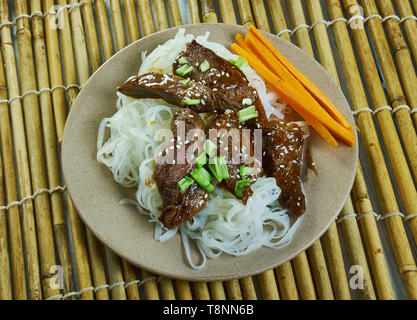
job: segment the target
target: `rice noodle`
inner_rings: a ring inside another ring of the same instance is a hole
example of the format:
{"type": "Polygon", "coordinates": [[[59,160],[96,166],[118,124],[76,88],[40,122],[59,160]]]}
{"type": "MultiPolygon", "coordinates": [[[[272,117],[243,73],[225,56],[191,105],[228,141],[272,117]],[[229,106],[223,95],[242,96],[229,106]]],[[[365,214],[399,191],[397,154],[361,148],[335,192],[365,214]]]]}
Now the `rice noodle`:
{"type": "MultiPolygon", "coordinates": [[[[197,270],[203,269],[206,264],[206,258],[214,259],[219,257],[223,252],[235,256],[245,255],[263,246],[276,249],[289,243],[301,220],[291,221],[287,211],[280,206],[276,200],[281,192],[274,179],[261,177],[251,187],[254,193],[248,200],[246,206],[229,192],[218,187],[212,192],[205,208],[190,220],[185,222],[178,228],[167,230],[158,219],[162,204],[162,200],[153,177],[155,166],[155,156],[165,142],[156,140],[156,134],[162,129],[170,129],[173,116],[178,108],[156,99],[132,99],[118,92],[117,111],[112,117],[103,119],[99,128],[97,144],[97,160],[105,165],[112,171],[115,181],[125,187],[137,187],[136,200],[124,199],[121,204],[135,205],[139,212],[149,217],[149,222],[155,223],[154,238],[161,242],[167,241],[180,231],[186,255],[191,267],[197,270]],[[189,239],[194,240],[202,256],[202,262],[199,266],[192,262],[189,239]]],[[[158,47],[147,56],[143,53],[143,61],[138,74],[154,71],[172,73],[172,64],[180,52],[186,48],[186,44],[194,39],[225,59],[234,59],[238,58],[222,45],[208,41],[208,33],[202,36],[185,35],[185,29],[180,29],[175,38],[158,47]]],[[[251,84],[256,88],[264,106],[268,118],[272,115],[282,120],[285,107],[279,100],[276,94],[267,88],[264,82],[254,70],[247,66],[243,70],[251,84]]],[[[210,114],[202,115],[203,119],[209,118],[210,114]]]]}

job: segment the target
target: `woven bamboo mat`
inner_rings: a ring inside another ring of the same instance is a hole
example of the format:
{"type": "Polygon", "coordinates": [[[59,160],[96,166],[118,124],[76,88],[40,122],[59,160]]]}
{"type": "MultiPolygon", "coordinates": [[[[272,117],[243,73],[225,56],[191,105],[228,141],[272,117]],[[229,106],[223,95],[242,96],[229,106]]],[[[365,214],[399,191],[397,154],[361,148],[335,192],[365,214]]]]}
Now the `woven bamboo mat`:
{"type": "Polygon", "coordinates": [[[0,1],[0,38],[1,42],[0,95],[0,299],[408,299],[417,299],[416,245],[417,235],[417,194],[416,189],[417,167],[417,81],[415,72],[417,55],[417,0],[336,0],[120,0],[30,0],[0,1]],[[350,102],[360,130],[360,165],[351,195],[338,219],[318,242],[290,262],[260,275],[227,282],[201,283],[163,279],[131,266],[99,243],[81,222],[66,192],[60,168],[60,143],[67,114],[79,90],[96,68],[113,54],[131,42],[156,31],[179,25],[199,22],[216,22],[254,24],[298,45],[319,61],[340,84],[350,102]]]}

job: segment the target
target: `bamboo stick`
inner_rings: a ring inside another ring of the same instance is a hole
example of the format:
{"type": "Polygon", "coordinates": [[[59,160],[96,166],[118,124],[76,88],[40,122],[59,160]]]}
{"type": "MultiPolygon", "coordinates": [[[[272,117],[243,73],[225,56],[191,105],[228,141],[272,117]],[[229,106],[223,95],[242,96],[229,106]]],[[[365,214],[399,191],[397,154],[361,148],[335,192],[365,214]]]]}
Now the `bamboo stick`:
{"type": "MultiPolygon", "coordinates": [[[[69,18],[67,9],[65,7],[62,11],[63,26],[60,30],[65,77],[67,84],[77,84],[76,72],[73,53],[71,31],[69,21],[71,17],[71,26],[74,31],[73,33],[75,50],[74,51],[77,62],[76,65],[81,86],[87,81],[90,73],[88,61],[88,57],[81,19],[80,7],[74,7],[69,18]]],[[[98,287],[106,284],[102,252],[101,246],[88,228],[84,230],[84,226],[80,220],[71,201],[67,201],[69,215],[73,234],[82,244],[85,238],[87,239],[87,244],[90,261],[91,270],[95,287],[98,287]]],[[[107,300],[109,297],[107,289],[103,287],[95,292],[95,298],[107,300]]],[[[69,105],[70,109],[78,93],[78,89],[68,90],[69,105]]],[[[74,246],[77,246],[76,251],[83,255],[86,248],[74,242],[74,246]]],[[[88,272],[84,265],[82,277],[85,282],[89,282],[88,272]]],[[[62,6],[66,5],[66,0],[58,0],[58,4],[62,6]]],[[[70,4],[76,4],[73,0],[70,4]]],[[[66,198],[69,199],[69,194],[66,198]]]]}
{"type": "Polygon", "coordinates": [[[240,17],[241,24],[248,28],[251,26],[249,25],[255,25],[251,11],[250,4],[249,0],[236,0],[240,17]]]}
{"type": "MultiPolygon", "coordinates": [[[[363,112],[358,115],[358,121],[365,148],[372,164],[372,168],[374,172],[374,177],[377,184],[381,203],[383,208],[384,214],[388,214],[398,212],[399,210],[381,149],[373,122],[372,117],[369,112],[363,112]]],[[[385,220],[390,236],[404,283],[410,299],[417,298],[417,270],[407,238],[401,217],[397,215],[392,215],[385,220]]],[[[366,96],[361,81],[359,71],[356,64],[354,52],[349,40],[349,36],[346,24],[341,21],[337,21],[333,26],[335,35],[348,83],[354,109],[357,110],[368,107],[366,96]]],[[[341,9],[339,1],[333,0],[327,0],[328,7],[333,20],[344,16],[341,9]]]]}
{"type": "Polygon", "coordinates": [[[81,7],[82,7],[82,11],[85,23],[84,26],[85,26],[86,40],[88,46],[88,50],[90,55],[90,59],[93,71],[94,71],[99,67],[101,63],[100,50],[98,43],[98,39],[96,30],[94,22],[95,20],[92,5],[92,0],[86,0],[81,7]]]}
{"type": "Polygon", "coordinates": [[[212,300],[226,300],[226,296],[222,281],[217,281],[215,282],[210,282],[209,284],[212,300]]]}
{"type": "Polygon", "coordinates": [[[159,286],[161,290],[162,299],[165,300],[175,300],[175,294],[171,279],[166,279],[164,278],[160,280],[159,285],[159,286]]]}
{"type": "MultiPolygon", "coordinates": [[[[407,103],[403,90],[391,52],[383,27],[379,19],[372,18],[367,22],[373,41],[375,49],[384,77],[390,101],[393,108],[403,105],[407,103]]],[[[416,135],[411,116],[408,110],[402,109],[395,113],[395,114],[402,137],[406,152],[407,152],[409,161],[411,167],[415,178],[417,178],[417,152],[416,135]]],[[[363,2],[365,13],[367,15],[378,13],[374,3],[370,2],[363,2]]],[[[411,107],[411,101],[407,102],[411,107]]]]}
{"type": "Polygon", "coordinates": [[[124,259],[121,259],[122,268],[125,281],[125,288],[128,300],[138,300],[140,299],[138,287],[136,284],[131,284],[132,281],[136,281],[137,280],[136,269],[124,259]]]}
{"type": "MultiPolygon", "coordinates": [[[[52,106],[51,93],[46,91],[40,94],[40,102],[44,145],[47,167],[48,185],[50,189],[57,188],[60,184],[61,180],[56,137],[52,106]]],[[[65,292],[72,292],[75,288],[73,278],[68,241],[69,239],[67,234],[64,207],[61,193],[54,193],[50,196],[53,224],[53,230],[60,264],[62,265],[64,273],[63,275],[65,292]]],[[[47,59],[46,56],[42,18],[38,16],[34,16],[32,20],[32,24],[34,47],[34,52],[37,72],[36,73],[38,85],[40,90],[50,87],[47,59]]],[[[28,14],[25,2],[20,3],[20,10],[18,10],[19,6],[16,6],[16,14],[28,14]]],[[[34,69],[29,71],[34,73],[29,76],[35,80],[34,69]]],[[[30,42],[26,44],[30,51],[31,47],[30,42]]],[[[30,41],[30,37],[28,37],[27,41],[30,41]]]]}
{"type": "MultiPolygon", "coordinates": [[[[271,13],[271,18],[276,32],[287,29],[287,25],[285,19],[285,18],[280,2],[280,0],[268,0],[268,4],[270,15],[271,13]]],[[[281,34],[282,38],[288,41],[291,41],[290,36],[291,35],[287,32],[281,34]]]]}
{"type": "MultiPolygon", "coordinates": [[[[316,241],[308,251],[312,263],[316,264],[313,268],[313,272],[319,296],[323,299],[333,299],[335,293],[337,299],[350,299],[350,294],[344,267],[343,259],[342,255],[336,227],[333,223],[324,237],[328,239],[332,239],[336,240],[331,246],[329,241],[325,241],[325,244],[327,244],[326,251],[328,255],[330,269],[335,291],[333,294],[330,280],[320,242],[316,241]]],[[[303,9],[300,1],[289,0],[288,5],[292,21],[294,26],[306,25],[306,21],[303,13],[303,9]]],[[[314,58],[314,54],[307,28],[299,28],[296,32],[296,36],[298,44],[302,49],[308,53],[314,58]]]]}
{"type": "MultiPolygon", "coordinates": [[[[417,110],[417,79],[410,52],[402,34],[402,32],[399,23],[396,19],[389,19],[384,23],[397,61],[397,65],[408,100],[410,108],[413,110],[417,110]]],[[[381,13],[384,16],[394,15],[395,11],[392,5],[391,1],[382,0],[378,2],[381,13]]],[[[362,3],[367,14],[373,14],[370,12],[377,12],[376,6],[374,0],[367,0],[362,3]]],[[[414,113],[413,118],[415,126],[417,126],[417,113],[414,113]]]]}
{"type": "MultiPolygon", "coordinates": [[[[23,99],[24,110],[25,128],[23,128],[23,118],[17,119],[21,123],[15,127],[13,125],[13,131],[20,130],[24,130],[20,133],[17,133],[19,136],[28,132],[28,148],[29,162],[33,187],[36,190],[47,188],[45,169],[43,161],[43,151],[38,103],[36,95],[28,95],[23,99]]],[[[56,264],[56,259],[54,249],[52,229],[52,225],[50,217],[51,211],[47,194],[43,193],[36,197],[34,201],[35,205],[36,223],[38,235],[42,289],[45,298],[55,295],[60,292],[56,289],[52,289],[49,284],[50,268],[56,264]]],[[[36,81],[33,77],[34,75],[32,50],[25,46],[30,42],[30,34],[28,31],[28,22],[26,18],[22,18],[17,21],[16,29],[18,30],[17,36],[21,82],[22,91],[36,90],[36,81]]],[[[19,85],[16,65],[13,47],[9,45],[13,43],[11,37],[10,26],[7,26],[2,29],[2,45],[6,68],[8,86],[10,94],[14,96],[19,93],[19,85]]],[[[7,1],[1,1],[1,15],[4,21],[8,21],[8,6],[7,1]]],[[[19,4],[15,4],[17,12],[20,12],[19,4]]],[[[13,108],[21,107],[20,103],[13,108]]]]}
{"type": "Polygon", "coordinates": [[[111,0],[110,3],[111,13],[112,15],[113,27],[115,31],[116,47],[117,52],[126,46],[126,37],[124,31],[123,21],[122,18],[120,5],[119,0],[111,0]]]}
{"type": "Polygon", "coordinates": [[[105,251],[107,265],[109,272],[109,277],[110,285],[114,285],[114,287],[110,287],[111,295],[113,300],[127,300],[126,291],[123,284],[124,282],[123,276],[120,259],[109,249],[107,247],[105,251]],[[115,285],[115,284],[121,283],[119,285],[115,285]]]}
{"type": "Polygon", "coordinates": [[[125,14],[128,28],[130,43],[134,42],[140,38],[140,32],[137,14],[136,13],[135,1],[133,0],[123,0],[125,14]]]}
{"type": "Polygon", "coordinates": [[[413,5],[414,9],[415,14],[417,11],[417,0],[412,0],[413,5]]]}
{"type": "MultiPolygon", "coordinates": [[[[24,206],[22,211],[23,221],[21,225],[18,206],[13,206],[8,210],[3,213],[8,215],[9,239],[11,255],[12,277],[12,282],[14,295],[14,299],[19,300],[27,300],[26,287],[26,279],[23,255],[22,233],[21,228],[23,224],[23,232],[25,241],[30,241],[25,245],[36,251],[30,256],[27,256],[27,261],[32,261],[32,256],[36,258],[35,267],[28,266],[28,273],[29,291],[30,297],[40,298],[39,293],[40,292],[39,267],[37,260],[37,251],[33,212],[29,215],[24,206]],[[30,224],[31,228],[27,228],[28,215],[32,218],[30,224]],[[34,284],[34,273],[37,277],[38,281],[34,284]],[[37,288],[38,294],[35,293],[37,288]],[[32,270],[36,270],[35,274],[32,270]],[[34,244],[34,249],[31,245],[34,244]]],[[[10,127],[10,123],[7,103],[0,103],[0,149],[2,154],[3,160],[4,191],[6,195],[5,199],[1,194],[1,204],[4,198],[8,204],[17,201],[17,195],[16,176],[12,145],[10,127]]],[[[7,100],[7,90],[3,68],[0,68],[0,100],[7,100]]],[[[3,59],[0,54],[0,65],[3,66],[3,59]]]]}
{"type": "Polygon", "coordinates": [[[206,282],[201,282],[197,281],[199,282],[193,282],[192,284],[194,291],[193,290],[195,296],[196,300],[210,300],[210,295],[208,287],[206,282]]]}
{"type": "Polygon", "coordinates": [[[269,22],[268,19],[263,1],[264,0],[251,0],[253,10],[256,23],[257,27],[265,31],[270,32],[269,22]]]}
{"type": "Polygon", "coordinates": [[[175,280],[177,291],[177,295],[179,300],[192,300],[192,295],[189,282],[181,280],[175,280]]]}
{"type": "MultiPolygon", "coordinates": [[[[157,282],[155,279],[150,279],[152,280],[149,280],[144,283],[144,287],[145,299],[148,300],[159,300],[159,296],[157,282]]],[[[148,279],[154,276],[142,269],[141,271],[142,279],[148,279]]]]}
{"type": "MultiPolygon", "coordinates": [[[[392,166],[403,202],[405,206],[407,215],[413,214],[417,212],[417,191],[411,174],[408,168],[407,161],[402,149],[401,143],[396,130],[394,122],[389,111],[385,109],[376,115],[378,120],[392,166]]],[[[366,80],[368,84],[371,98],[375,107],[387,106],[387,103],[376,66],[373,58],[371,49],[364,29],[358,28],[352,30],[362,64],[367,66],[364,71],[366,80]]],[[[353,15],[359,11],[357,0],[345,0],[345,6],[353,15]]],[[[411,219],[409,223],[416,242],[417,244],[417,219],[411,219]]],[[[414,130],[407,133],[416,146],[417,136],[414,130]]]]}
{"type": "Polygon", "coordinates": [[[200,1],[202,9],[202,13],[203,21],[206,23],[216,23],[218,22],[216,13],[213,5],[213,1],[211,0],[202,0],[200,1]]]}
{"type": "Polygon", "coordinates": [[[277,286],[273,270],[269,270],[258,276],[258,280],[260,285],[263,300],[278,300],[280,299],[277,286]]]}
{"type": "Polygon", "coordinates": [[[155,11],[158,25],[158,29],[159,31],[167,29],[169,26],[168,22],[166,9],[164,0],[154,0],[155,11]]]}
{"type": "Polygon", "coordinates": [[[226,285],[227,297],[228,300],[242,300],[242,296],[240,288],[239,281],[237,280],[228,280],[230,281],[226,281],[226,285]]]}
{"type": "Polygon", "coordinates": [[[223,23],[231,24],[235,24],[237,23],[236,18],[234,11],[233,2],[229,0],[219,0],[219,4],[221,13],[221,18],[222,16],[223,23]]]}
{"type": "MultiPolygon", "coordinates": [[[[364,240],[365,241],[375,283],[379,299],[388,300],[393,300],[395,298],[387,267],[381,242],[378,234],[378,230],[374,215],[369,214],[361,217],[359,221],[361,227],[364,240]]],[[[362,171],[361,166],[358,164],[357,174],[352,192],[355,200],[356,206],[360,215],[367,213],[373,212],[372,203],[370,201],[362,171]]],[[[351,207],[346,210],[351,212],[351,207]]],[[[361,263],[359,265],[364,266],[361,263]]]]}
{"type": "Polygon", "coordinates": [[[149,0],[139,0],[138,4],[140,16],[142,24],[144,35],[145,36],[149,35],[155,32],[155,29],[153,21],[151,9],[150,5],[149,0]]]}
{"type": "MultiPolygon", "coordinates": [[[[294,269],[299,287],[301,299],[306,300],[312,300],[317,299],[313,281],[307,259],[306,253],[302,252],[296,257],[292,260],[294,269]]],[[[287,29],[287,27],[280,1],[269,1],[268,4],[273,16],[274,16],[274,12],[277,16],[275,26],[276,32],[287,29]]],[[[290,270],[290,266],[284,264],[278,267],[278,273],[281,272],[285,275],[290,270]]],[[[283,33],[282,38],[290,41],[289,33],[283,33]]],[[[288,275],[287,279],[292,277],[288,275]]]]}
{"type": "MultiPolygon", "coordinates": [[[[339,217],[343,220],[341,222],[343,233],[345,236],[347,248],[353,265],[360,264],[364,269],[364,290],[359,290],[359,295],[364,298],[372,298],[374,295],[371,280],[369,277],[369,273],[365,255],[360,236],[357,223],[354,217],[344,219],[345,215],[352,213],[352,202],[349,197],[339,217]]],[[[328,37],[326,27],[322,24],[317,24],[313,30],[320,57],[320,61],[330,74],[339,82],[338,75],[328,37]]],[[[318,0],[308,0],[307,3],[312,22],[323,20],[323,16],[320,3],[318,0]]],[[[374,238],[376,242],[380,241],[379,236],[377,232],[367,233],[367,237],[374,238]]],[[[383,268],[386,272],[387,268],[384,259],[382,263],[378,268],[383,268]]],[[[375,280],[381,282],[388,281],[389,283],[389,278],[383,278],[375,280]]],[[[373,250],[369,249],[370,254],[372,254],[373,250]]],[[[366,187],[363,188],[366,192],[366,187]]]]}
{"type": "MultiPolygon", "coordinates": [[[[412,19],[408,19],[403,22],[404,29],[406,33],[408,41],[408,44],[410,48],[415,60],[417,59],[417,20],[412,19]]],[[[404,18],[405,17],[413,16],[414,15],[410,2],[406,0],[404,1],[396,0],[396,4],[401,16],[404,18]]]]}
{"type": "MultiPolygon", "coordinates": [[[[89,268],[88,255],[86,248],[84,227],[81,223],[69,196],[67,192],[66,198],[71,227],[74,250],[75,261],[77,272],[79,288],[85,288],[90,287],[92,282],[89,268]]],[[[52,14],[45,17],[45,29],[47,52],[48,58],[50,79],[52,87],[64,85],[61,68],[61,58],[58,40],[58,35],[56,29],[52,27],[55,23],[55,18],[52,14]]],[[[66,116],[65,90],[59,88],[52,92],[57,137],[59,143],[61,143],[66,116]],[[61,116],[57,116],[59,113],[61,116]]],[[[40,0],[33,0],[31,3],[31,12],[41,11],[40,0]]],[[[48,11],[53,6],[53,2],[49,1],[43,1],[43,5],[44,11],[48,11]]],[[[81,295],[81,299],[93,299],[93,292],[87,291],[81,295]]],[[[69,98],[71,104],[78,90],[74,88],[71,90],[74,96],[69,98]]],[[[76,80],[71,78],[72,71],[67,79],[68,82],[72,81],[76,82],[76,80]]]]}
{"type": "Polygon", "coordinates": [[[179,7],[178,0],[168,0],[169,7],[170,11],[171,19],[174,27],[179,26],[183,24],[179,7]]]}
{"type": "Polygon", "coordinates": [[[364,249],[360,240],[360,232],[356,220],[354,216],[348,216],[355,213],[352,202],[349,197],[340,215],[342,229],[347,249],[352,266],[360,266],[363,271],[363,288],[359,288],[358,291],[359,297],[363,300],[375,300],[376,298],[375,292],[373,287],[372,280],[368,266],[364,249]]]}
{"type": "Polygon", "coordinates": [[[277,278],[281,295],[281,300],[298,300],[299,298],[295,281],[291,266],[292,265],[288,262],[280,266],[275,269],[276,278],[277,278]]]}
{"type": "Polygon", "coordinates": [[[97,18],[97,23],[99,30],[100,36],[103,55],[105,60],[110,58],[114,51],[111,34],[107,13],[106,6],[103,0],[95,0],[94,4],[95,6],[97,18]]]}
{"type": "Polygon", "coordinates": [[[200,23],[199,8],[198,4],[198,0],[189,0],[189,5],[190,13],[191,23],[194,24],[200,23]]]}
{"type": "Polygon", "coordinates": [[[303,300],[316,300],[317,296],[312,276],[305,251],[304,251],[292,260],[292,264],[294,272],[298,287],[299,287],[300,297],[303,300]]]}
{"type": "MultiPolygon", "coordinates": [[[[7,226],[6,211],[1,209],[0,214],[0,270],[3,270],[0,274],[0,300],[12,300],[12,279],[10,271],[10,262],[8,246],[8,237],[7,226]]],[[[4,196],[3,173],[3,165],[2,160],[0,155],[0,206],[4,205],[4,196]]]]}
{"type": "Polygon", "coordinates": [[[238,280],[240,281],[240,285],[242,289],[242,293],[244,301],[245,300],[257,300],[257,297],[253,281],[252,277],[245,277],[238,280]]]}

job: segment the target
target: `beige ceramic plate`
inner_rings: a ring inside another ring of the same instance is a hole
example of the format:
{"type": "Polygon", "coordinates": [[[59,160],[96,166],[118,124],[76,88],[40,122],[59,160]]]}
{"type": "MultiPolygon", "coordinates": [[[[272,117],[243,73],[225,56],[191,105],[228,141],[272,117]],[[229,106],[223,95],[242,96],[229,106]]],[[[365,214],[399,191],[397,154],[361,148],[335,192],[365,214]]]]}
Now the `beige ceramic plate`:
{"type": "MultiPolygon", "coordinates": [[[[126,198],[134,198],[134,189],[126,189],[115,182],[110,171],[96,161],[96,145],[99,123],[103,118],[112,116],[116,111],[115,105],[116,97],[115,88],[140,69],[142,51],[151,52],[156,46],[174,37],[179,28],[175,28],[151,35],[136,42],[119,52],[103,65],[89,80],[79,94],[70,113],[65,129],[63,143],[63,170],[70,195],[82,219],[97,237],[116,253],[133,264],[165,277],[189,280],[224,280],[252,275],[265,271],[291,259],[307,248],[324,233],[340,211],[352,187],[358,156],[358,147],[350,148],[343,145],[338,147],[330,147],[314,132],[311,141],[313,158],[317,165],[318,177],[310,173],[305,186],[308,201],[305,216],[290,244],[278,250],[262,248],[246,256],[235,257],[224,254],[216,260],[209,260],[204,271],[194,271],[187,263],[179,234],[164,245],[153,239],[153,225],[147,222],[147,218],[139,214],[134,207],[118,205],[120,200],[126,198]]],[[[322,90],[329,97],[352,125],[353,119],[349,106],[343,94],[337,85],[320,65],[305,53],[293,45],[271,34],[267,34],[268,39],[322,90]]],[[[210,41],[215,41],[229,47],[237,33],[247,33],[243,27],[234,25],[214,24],[185,26],[186,32],[198,35],[210,31],[210,41]]],[[[198,263],[198,255],[194,253],[195,262],[198,263]]]]}

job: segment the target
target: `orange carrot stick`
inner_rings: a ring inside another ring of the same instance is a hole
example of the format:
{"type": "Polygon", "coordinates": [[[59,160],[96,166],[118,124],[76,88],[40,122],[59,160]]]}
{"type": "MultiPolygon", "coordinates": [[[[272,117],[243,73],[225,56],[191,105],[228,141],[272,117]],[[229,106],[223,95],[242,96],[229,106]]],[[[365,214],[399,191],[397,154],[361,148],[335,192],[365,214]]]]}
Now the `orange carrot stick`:
{"type": "Polygon", "coordinates": [[[249,49],[242,35],[238,33],[235,37],[236,41],[240,47],[241,46],[244,50],[248,51],[249,49]]]}
{"type": "Polygon", "coordinates": [[[298,113],[306,120],[310,119],[310,125],[312,119],[319,121],[323,125],[338,138],[350,146],[353,146],[355,138],[353,132],[342,126],[337,122],[313,99],[317,103],[315,104],[298,91],[287,82],[283,81],[262,64],[254,55],[246,51],[234,42],[231,47],[235,53],[245,58],[248,62],[271,87],[298,113]]]}
{"type": "Polygon", "coordinates": [[[284,56],[272,45],[260,31],[253,26],[250,26],[250,33],[253,33],[270,51],[288,70],[290,72],[299,80],[302,84],[323,106],[338,122],[346,128],[351,129],[351,125],[347,121],[334,105],[313,83],[305,76],[284,56]]]}

